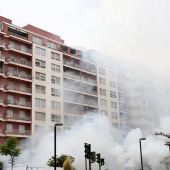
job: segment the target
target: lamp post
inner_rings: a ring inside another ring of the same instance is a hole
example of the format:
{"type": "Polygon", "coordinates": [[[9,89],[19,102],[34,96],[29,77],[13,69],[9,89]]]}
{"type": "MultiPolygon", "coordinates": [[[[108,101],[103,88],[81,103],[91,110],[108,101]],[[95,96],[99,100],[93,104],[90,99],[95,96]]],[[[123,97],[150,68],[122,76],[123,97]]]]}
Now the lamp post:
{"type": "Polygon", "coordinates": [[[140,151],[141,163],[141,170],[143,170],[143,166],[142,153],[141,140],[146,140],[146,138],[141,138],[139,139],[140,147],[140,151]]]}
{"type": "Polygon", "coordinates": [[[56,170],[56,126],[62,126],[64,124],[60,123],[56,123],[54,127],[54,170],[56,170]]]}

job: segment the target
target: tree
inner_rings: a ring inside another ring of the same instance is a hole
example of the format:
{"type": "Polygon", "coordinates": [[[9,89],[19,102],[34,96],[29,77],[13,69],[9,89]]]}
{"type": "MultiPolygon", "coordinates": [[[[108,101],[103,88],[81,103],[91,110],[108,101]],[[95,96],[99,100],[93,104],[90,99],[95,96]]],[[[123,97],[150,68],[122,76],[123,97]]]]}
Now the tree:
{"type": "MultiPolygon", "coordinates": [[[[63,166],[64,161],[67,159],[68,156],[70,158],[70,162],[73,163],[74,161],[74,157],[67,155],[62,154],[60,157],[56,157],[56,167],[58,167],[62,168],[63,166]]],[[[54,156],[52,156],[48,161],[46,164],[51,167],[54,167],[54,156]]]]}
{"type": "Polygon", "coordinates": [[[11,137],[13,136],[9,137],[8,136],[7,140],[5,144],[1,144],[0,147],[0,153],[3,155],[7,156],[9,155],[10,157],[9,162],[11,165],[11,169],[13,170],[13,167],[15,162],[15,158],[18,157],[21,152],[21,151],[17,146],[17,138],[15,137],[11,137]]]}
{"type": "Polygon", "coordinates": [[[70,158],[71,157],[67,157],[63,164],[63,169],[66,170],[73,170],[72,165],[70,158]]]}

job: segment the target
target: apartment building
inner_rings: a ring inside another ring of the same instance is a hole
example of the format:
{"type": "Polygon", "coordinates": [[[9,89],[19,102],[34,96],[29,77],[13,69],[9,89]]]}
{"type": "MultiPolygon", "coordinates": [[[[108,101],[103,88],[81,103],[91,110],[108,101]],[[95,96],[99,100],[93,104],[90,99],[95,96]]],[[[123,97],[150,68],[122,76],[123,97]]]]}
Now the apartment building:
{"type": "Polygon", "coordinates": [[[93,119],[93,114],[106,114],[114,127],[120,128],[126,125],[126,111],[124,85],[124,74],[117,71],[115,66],[109,68],[104,65],[99,63],[96,56],[78,49],[67,46],[59,36],[38,28],[31,25],[20,27],[13,25],[11,20],[0,16],[0,143],[4,142],[8,136],[16,136],[21,141],[32,135],[38,130],[44,127],[49,131],[52,131],[55,123],[58,122],[63,122],[64,126],[58,128],[59,131],[68,129],[78,120],[84,116],[88,119],[93,119]]]}

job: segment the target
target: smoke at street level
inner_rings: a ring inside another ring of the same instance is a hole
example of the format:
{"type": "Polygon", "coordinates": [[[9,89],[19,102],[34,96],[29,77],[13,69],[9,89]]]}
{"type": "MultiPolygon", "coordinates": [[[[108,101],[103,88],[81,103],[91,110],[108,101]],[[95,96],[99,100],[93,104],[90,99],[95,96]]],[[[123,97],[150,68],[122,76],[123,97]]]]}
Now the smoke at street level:
{"type": "MultiPolygon", "coordinates": [[[[147,139],[146,141],[142,141],[142,145],[143,157],[144,164],[148,164],[152,169],[157,170],[162,170],[166,169],[164,165],[159,163],[169,154],[168,149],[164,144],[166,140],[162,137],[154,136],[155,135],[143,136],[143,135],[140,129],[133,129],[123,136],[121,134],[118,129],[113,129],[111,125],[106,116],[96,116],[92,121],[81,123],[83,122],[78,122],[75,127],[70,130],[65,131],[65,133],[57,136],[57,155],[64,154],[72,155],[75,159],[74,166],[79,170],[84,169],[84,143],[90,143],[92,151],[96,151],[97,153],[101,153],[101,157],[105,159],[105,164],[103,168],[108,168],[111,170],[123,170],[127,169],[131,170],[140,169],[140,157],[139,142],[139,138],[146,137],[147,139]]],[[[16,164],[34,165],[38,165],[45,166],[48,159],[53,155],[54,151],[54,133],[50,133],[44,136],[43,137],[43,133],[40,133],[33,138],[32,148],[28,147],[22,151],[22,153],[17,160],[16,164]]],[[[161,131],[168,132],[169,127],[170,117],[162,117],[160,121],[160,129],[156,129],[156,131],[161,131]]],[[[94,170],[98,168],[98,164],[94,163],[92,166],[94,170]]]]}

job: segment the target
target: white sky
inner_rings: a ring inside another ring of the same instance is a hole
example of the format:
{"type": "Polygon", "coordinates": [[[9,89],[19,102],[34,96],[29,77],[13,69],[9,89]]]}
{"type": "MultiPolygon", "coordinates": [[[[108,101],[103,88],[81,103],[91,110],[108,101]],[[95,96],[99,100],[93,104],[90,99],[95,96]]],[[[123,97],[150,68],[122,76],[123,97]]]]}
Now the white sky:
{"type": "Polygon", "coordinates": [[[0,0],[1,8],[0,15],[13,20],[13,24],[21,26],[28,24],[36,26],[58,35],[65,40],[65,43],[74,47],[80,45],[88,48],[97,50],[107,54],[109,54],[116,58],[124,58],[128,60],[133,60],[142,61],[151,66],[154,72],[170,75],[170,65],[169,61],[170,51],[169,45],[170,45],[170,0],[0,0]]]}

